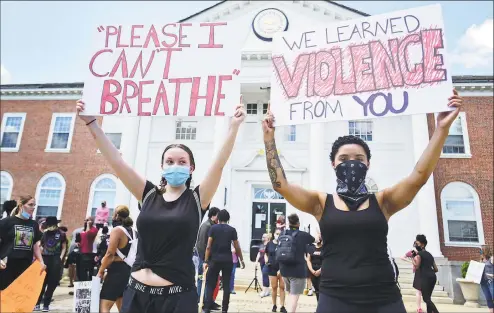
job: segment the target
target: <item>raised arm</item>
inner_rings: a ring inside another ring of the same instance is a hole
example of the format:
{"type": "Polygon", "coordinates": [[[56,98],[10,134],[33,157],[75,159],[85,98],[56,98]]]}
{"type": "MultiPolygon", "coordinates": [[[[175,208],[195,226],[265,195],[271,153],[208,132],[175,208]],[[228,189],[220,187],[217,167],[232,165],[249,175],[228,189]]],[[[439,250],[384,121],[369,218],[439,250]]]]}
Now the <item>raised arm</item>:
{"type": "Polygon", "coordinates": [[[266,154],[266,158],[267,166],[272,185],[275,191],[281,194],[291,205],[300,210],[311,214],[316,217],[317,220],[320,220],[326,199],[326,194],[315,191],[305,189],[301,187],[288,182],[278,154],[275,139],[275,130],[273,124],[274,119],[269,110],[268,113],[262,124],[266,154]]]}
{"type": "MultiPolygon", "coordinates": [[[[95,117],[79,115],[79,116],[85,123],[94,139],[95,139],[96,145],[117,175],[126,187],[134,196],[138,201],[142,200],[146,180],[124,161],[120,153],[105,134],[99,125],[95,117]]],[[[85,105],[83,101],[79,100],[76,107],[78,113],[84,112],[85,105]]]]}
{"type": "Polygon", "coordinates": [[[395,185],[382,191],[380,196],[378,193],[378,199],[381,198],[381,206],[385,215],[388,219],[394,214],[409,205],[421,188],[425,185],[436,166],[439,159],[451,125],[457,117],[460,111],[462,104],[462,99],[454,89],[453,96],[448,99],[448,107],[455,107],[454,111],[443,112],[438,114],[436,128],[428,145],[422,154],[411,174],[407,177],[395,185]]]}
{"type": "Polygon", "coordinates": [[[230,125],[226,138],[221,148],[218,152],[204,179],[200,185],[200,189],[199,190],[202,209],[206,209],[209,205],[213,197],[216,192],[221,179],[223,169],[227,162],[232,152],[240,124],[242,123],[245,118],[246,113],[242,103],[236,109],[235,115],[231,118],[230,125]]]}

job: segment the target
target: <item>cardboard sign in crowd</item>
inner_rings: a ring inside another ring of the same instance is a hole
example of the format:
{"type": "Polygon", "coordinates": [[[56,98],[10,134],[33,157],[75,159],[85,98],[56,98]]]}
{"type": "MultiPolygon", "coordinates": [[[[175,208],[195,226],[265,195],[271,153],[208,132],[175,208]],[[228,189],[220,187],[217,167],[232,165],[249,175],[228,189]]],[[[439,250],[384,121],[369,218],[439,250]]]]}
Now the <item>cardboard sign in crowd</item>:
{"type": "MultiPolygon", "coordinates": [[[[271,109],[276,119],[276,125],[290,125],[339,120],[351,120],[449,111],[446,100],[452,93],[452,84],[447,55],[441,6],[437,4],[413,9],[309,27],[276,33],[272,45],[271,109]]],[[[117,25],[97,27],[94,51],[88,61],[88,77],[84,84],[85,115],[163,116],[232,116],[239,99],[241,56],[248,33],[240,34],[236,22],[209,22],[205,23],[172,23],[161,25],[117,25]]]]}

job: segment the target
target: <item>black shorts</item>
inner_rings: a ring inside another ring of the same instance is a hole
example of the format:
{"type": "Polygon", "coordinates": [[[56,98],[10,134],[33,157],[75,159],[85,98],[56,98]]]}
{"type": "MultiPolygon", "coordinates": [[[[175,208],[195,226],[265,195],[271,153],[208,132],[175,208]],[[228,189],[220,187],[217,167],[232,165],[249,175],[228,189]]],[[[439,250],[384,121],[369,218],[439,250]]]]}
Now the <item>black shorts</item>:
{"type": "Polygon", "coordinates": [[[68,254],[66,261],[64,265],[65,268],[67,268],[70,266],[68,265],[73,265],[77,264],[80,258],[80,253],[78,252],[73,251],[68,254]]]}
{"type": "Polygon", "coordinates": [[[100,295],[100,299],[104,300],[115,301],[119,298],[123,297],[123,294],[129,280],[130,275],[131,271],[131,267],[123,261],[118,262],[113,262],[107,272],[107,274],[102,287],[100,295]]]}
{"type": "Polygon", "coordinates": [[[161,288],[157,287],[145,286],[144,284],[137,282],[131,277],[124,293],[121,310],[120,313],[186,313],[190,312],[194,313],[198,311],[198,296],[196,287],[194,285],[186,288],[178,286],[173,286],[161,288]],[[165,292],[156,292],[157,289],[165,289],[165,292]],[[149,292],[149,289],[154,289],[154,292],[149,292]],[[136,283],[141,286],[136,288],[136,283]],[[181,290],[177,293],[177,288],[181,290]]]}
{"type": "Polygon", "coordinates": [[[324,294],[320,293],[317,308],[316,313],[352,313],[356,312],[363,313],[407,313],[402,299],[387,304],[379,305],[362,305],[352,304],[324,294]]]}
{"type": "Polygon", "coordinates": [[[279,269],[279,264],[269,264],[267,268],[268,270],[267,269],[268,276],[277,276],[279,269]]]}

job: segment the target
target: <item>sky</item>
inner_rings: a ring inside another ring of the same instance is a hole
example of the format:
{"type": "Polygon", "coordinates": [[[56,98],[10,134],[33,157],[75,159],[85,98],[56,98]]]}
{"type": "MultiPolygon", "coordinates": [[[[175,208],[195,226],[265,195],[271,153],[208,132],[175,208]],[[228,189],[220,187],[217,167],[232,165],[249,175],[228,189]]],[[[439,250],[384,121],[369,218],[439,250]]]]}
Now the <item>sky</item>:
{"type": "MultiPolygon", "coordinates": [[[[85,64],[90,55],[90,48],[94,27],[101,24],[160,23],[164,21],[174,22],[213,5],[220,1],[93,1],[34,1],[1,1],[0,51],[1,55],[1,84],[54,83],[82,82],[84,78],[85,64]]],[[[437,3],[442,4],[446,40],[451,61],[453,75],[493,75],[493,1],[336,1],[345,5],[372,15],[437,3]]]]}

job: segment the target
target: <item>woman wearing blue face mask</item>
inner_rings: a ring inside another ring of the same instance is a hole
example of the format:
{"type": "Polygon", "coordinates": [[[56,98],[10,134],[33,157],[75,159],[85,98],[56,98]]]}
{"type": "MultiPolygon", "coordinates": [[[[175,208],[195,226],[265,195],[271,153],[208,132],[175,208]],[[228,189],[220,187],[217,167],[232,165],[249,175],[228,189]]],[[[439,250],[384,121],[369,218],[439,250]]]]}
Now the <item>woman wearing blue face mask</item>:
{"type": "Polygon", "coordinates": [[[320,290],[317,312],[387,312],[402,313],[406,312],[387,251],[388,220],[393,215],[409,205],[421,188],[428,180],[439,159],[451,125],[458,115],[463,103],[455,90],[453,96],[448,99],[448,107],[455,110],[438,113],[436,128],[427,147],[410,175],[395,185],[374,194],[369,193],[365,185],[365,179],[370,163],[371,154],[368,146],[360,137],[350,136],[340,137],[334,142],[330,156],[331,163],[336,173],[337,183],[336,193],[331,194],[304,189],[291,183],[287,179],[278,155],[275,140],[273,123],[274,118],[269,111],[262,125],[266,150],[267,167],[273,187],[279,193],[295,208],[313,215],[319,221],[323,245],[323,259],[321,271],[320,290]]]}
{"type": "Polygon", "coordinates": [[[12,211],[11,216],[0,220],[0,261],[7,257],[7,262],[0,267],[0,290],[4,290],[32,264],[33,256],[42,264],[42,270],[46,269],[43,260],[39,243],[41,239],[42,235],[37,222],[31,219],[36,205],[35,199],[31,196],[21,196],[17,207],[12,211]]]}
{"type": "MultiPolygon", "coordinates": [[[[201,184],[191,191],[190,186],[195,165],[194,157],[190,149],[184,145],[174,144],[166,147],[161,159],[161,182],[159,187],[142,177],[124,161],[120,154],[99,126],[95,117],[79,116],[85,122],[94,138],[99,149],[127,188],[141,202],[141,212],[136,222],[139,238],[137,257],[132,268],[132,274],[123,296],[121,312],[160,312],[173,313],[197,311],[197,293],[194,280],[195,273],[192,256],[201,220],[218,187],[222,175],[222,171],[231,154],[239,127],[246,115],[243,105],[239,105],[230,123],[230,127],[224,143],[201,184]]],[[[77,111],[81,113],[84,109],[84,102],[77,101],[77,111]]]]}

